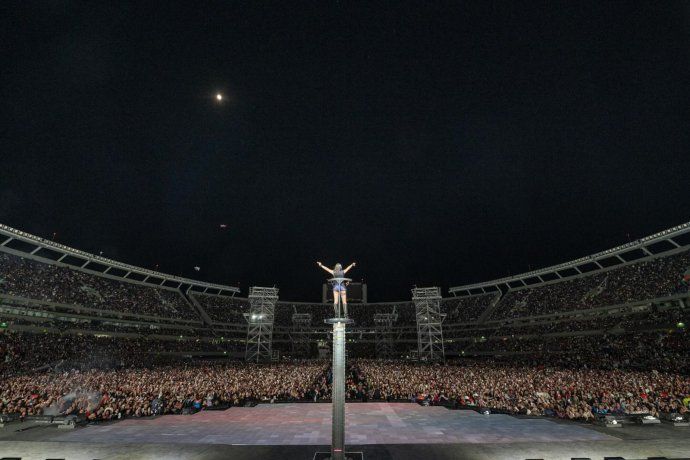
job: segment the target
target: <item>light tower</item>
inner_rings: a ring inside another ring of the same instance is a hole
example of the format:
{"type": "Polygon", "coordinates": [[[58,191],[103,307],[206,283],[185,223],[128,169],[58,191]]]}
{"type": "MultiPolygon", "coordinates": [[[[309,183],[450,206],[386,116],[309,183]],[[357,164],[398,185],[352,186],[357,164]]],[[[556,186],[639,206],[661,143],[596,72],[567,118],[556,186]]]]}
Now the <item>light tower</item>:
{"type": "Polygon", "coordinates": [[[255,286],[250,288],[250,292],[248,297],[250,304],[250,312],[244,315],[248,325],[246,343],[246,350],[245,357],[246,361],[261,362],[269,362],[272,358],[272,341],[274,320],[275,306],[278,299],[278,289],[274,287],[259,287],[255,286]]]}
{"type": "Polygon", "coordinates": [[[436,287],[429,287],[427,288],[416,288],[412,289],[412,299],[415,305],[418,341],[418,359],[426,361],[441,361],[445,360],[442,329],[442,323],[446,315],[442,313],[440,303],[442,298],[440,288],[436,287]]]}

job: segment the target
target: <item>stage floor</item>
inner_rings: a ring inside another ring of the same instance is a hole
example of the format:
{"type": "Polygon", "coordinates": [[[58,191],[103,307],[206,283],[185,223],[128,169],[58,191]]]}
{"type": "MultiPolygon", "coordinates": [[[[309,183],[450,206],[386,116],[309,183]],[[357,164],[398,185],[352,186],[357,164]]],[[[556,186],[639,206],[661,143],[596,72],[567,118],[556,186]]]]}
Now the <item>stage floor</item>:
{"type": "MultiPolygon", "coordinates": [[[[100,425],[92,425],[53,437],[55,441],[110,443],[177,443],[255,445],[329,445],[331,437],[331,404],[301,404],[260,405],[252,408],[237,407],[222,411],[203,411],[191,416],[164,416],[151,419],[131,419],[100,425]]],[[[399,444],[429,444],[600,441],[610,441],[619,439],[576,424],[557,423],[548,419],[520,418],[498,414],[484,415],[468,410],[452,411],[442,407],[425,407],[408,403],[355,403],[346,405],[346,445],[399,444]]]]}

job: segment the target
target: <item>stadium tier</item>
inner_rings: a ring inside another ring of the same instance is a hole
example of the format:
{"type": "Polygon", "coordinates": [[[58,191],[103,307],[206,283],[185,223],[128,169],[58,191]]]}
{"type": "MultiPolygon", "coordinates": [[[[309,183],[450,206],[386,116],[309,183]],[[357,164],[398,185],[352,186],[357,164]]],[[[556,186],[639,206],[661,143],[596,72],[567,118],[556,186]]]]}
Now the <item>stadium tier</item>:
{"type": "Polygon", "coordinates": [[[123,313],[140,316],[159,317],[199,321],[199,316],[185,300],[179,292],[160,288],[155,288],[111,279],[78,271],[71,268],[42,263],[21,257],[7,254],[0,254],[0,292],[5,295],[35,300],[80,306],[87,309],[123,313]]]}
{"type": "Polygon", "coordinates": [[[231,324],[245,324],[244,315],[249,312],[249,304],[247,298],[239,298],[223,296],[190,293],[190,297],[199,304],[209,317],[212,323],[231,324]]]}
{"type": "Polygon", "coordinates": [[[690,252],[686,251],[673,255],[630,264],[599,273],[586,275],[570,280],[557,281],[539,287],[525,287],[509,291],[500,302],[500,306],[492,312],[492,319],[502,319],[526,316],[534,316],[576,310],[585,310],[618,304],[649,300],[670,296],[688,288],[683,283],[683,276],[690,267],[690,252]]]}

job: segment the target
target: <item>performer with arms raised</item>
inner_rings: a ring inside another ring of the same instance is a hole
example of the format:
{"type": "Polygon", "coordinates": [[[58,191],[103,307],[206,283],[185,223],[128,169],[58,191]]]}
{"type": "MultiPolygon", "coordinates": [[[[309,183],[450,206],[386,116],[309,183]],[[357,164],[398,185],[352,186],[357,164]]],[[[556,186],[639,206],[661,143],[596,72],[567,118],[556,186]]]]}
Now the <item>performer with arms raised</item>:
{"type": "MultiPolygon", "coordinates": [[[[347,317],[347,297],[345,284],[341,282],[333,281],[333,297],[335,314],[338,316],[338,301],[340,300],[343,307],[344,316],[347,317]]],[[[336,263],[335,267],[331,269],[325,266],[321,262],[317,262],[317,265],[327,272],[332,275],[333,278],[343,278],[347,272],[357,264],[354,262],[344,269],[340,263],[336,263]]]]}

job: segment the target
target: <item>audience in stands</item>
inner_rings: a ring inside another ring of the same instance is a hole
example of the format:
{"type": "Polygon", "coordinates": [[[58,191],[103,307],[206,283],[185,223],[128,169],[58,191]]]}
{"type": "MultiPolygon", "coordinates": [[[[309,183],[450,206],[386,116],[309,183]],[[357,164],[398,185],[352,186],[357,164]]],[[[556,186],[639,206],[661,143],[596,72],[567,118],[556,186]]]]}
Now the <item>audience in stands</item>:
{"type": "Polygon", "coordinates": [[[190,293],[190,296],[201,305],[203,309],[211,319],[215,323],[246,324],[245,314],[249,313],[250,309],[248,299],[224,296],[202,294],[198,293],[190,293]]]}
{"type": "Polygon", "coordinates": [[[168,359],[171,353],[205,351],[222,352],[228,349],[225,343],[215,343],[198,339],[160,340],[126,337],[96,337],[92,335],[80,335],[43,333],[0,332],[0,377],[29,372],[33,370],[60,367],[84,369],[148,365],[168,359]]]}
{"type": "Polygon", "coordinates": [[[495,293],[491,293],[462,297],[448,298],[443,300],[442,305],[442,310],[447,315],[445,319],[445,323],[460,323],[477,321],[492,302],[494,302],[499,294],[495,293]]]}
{"type": "Polygon", "coordinates": [[[671,295],[677,292],[683,275],[690,265],[690,252],[686,251],[674,255],[631,264],[587,276],[535,287],[528,287],[508,292],[491,315],[492,319],[529,316],[558,312],[587,309],[650,299],[671,295]]]}
{"type": "Polygon", "coordinates": [[[160,288],[149,287],[90,274],[69,268],[40,262],[0,252],[0,294],[22,297],[58,303],[78,305],[85,308],[105,310],[134,314],[200,321],[198,315],[178,292],[160,288]]]}
{"type": "Polygon", "coordinates": [[[690,357],[687,352],[690,348],[690,334],[679,330],[671,333],[654,331],[611,335],[552,336],[548,337],[512,338],[490,338],[470,345],[462,344],[465,348],[461,352],[463,356],[493,356],[508,360],[525,362],[536,365],[547,363],[561,367],[574,368],[625,369],[649,369],[686,374],[690,374],[690,357]]]}

